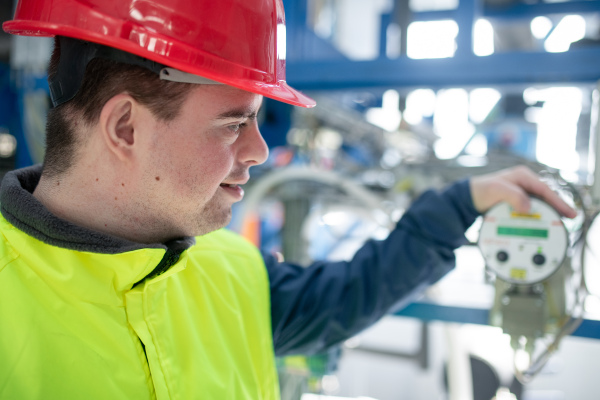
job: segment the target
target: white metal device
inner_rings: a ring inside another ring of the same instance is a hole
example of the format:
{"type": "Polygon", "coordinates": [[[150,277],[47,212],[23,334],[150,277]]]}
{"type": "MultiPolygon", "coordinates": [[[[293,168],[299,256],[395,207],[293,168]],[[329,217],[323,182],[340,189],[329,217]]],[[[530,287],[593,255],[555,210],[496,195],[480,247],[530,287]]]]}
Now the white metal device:
{"type": "Polygon", "coordinates": [[[510,283],[524,285],[531,285],[545,280],[557,271],[564,261],[568,246],[568,238],[567,231],[558,213],[546,203],[536,198],[531,198],[531,208],[528,214],[517,213],[506,203],[497,204],[485,214],[480,232],[479,246],[489,268],[499,278],[510,283]]]}

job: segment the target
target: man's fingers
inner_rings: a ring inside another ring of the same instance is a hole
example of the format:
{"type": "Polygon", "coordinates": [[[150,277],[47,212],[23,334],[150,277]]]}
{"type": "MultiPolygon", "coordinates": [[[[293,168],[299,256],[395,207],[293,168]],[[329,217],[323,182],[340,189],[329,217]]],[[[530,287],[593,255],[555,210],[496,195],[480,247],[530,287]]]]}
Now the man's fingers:
{"type": "Polygon", "coordinates": [[[519,212],[525,213],[529,211],[530,205],[529,197],[525,191],[505,177],[501,177],[494,175],[475,177],[471,179],[471,184],[472,196],[475,208],[480,212],[484,212],[500,202],[508,202],[513,208],[519,212]]]}
{"type": "Polygon", "coordinates": [[[513,175],[516,184],[521,187],[527,192],[544,200],[554,208],[561,214],[569,218],[574,218],[578,213],[561,199],[559,195],[555,192],[543,182],[539,178],[535,173],[527,168],[523,167],[523,169],[513,175]]]}
{"type": "Polygon", "coordinates": [[[548,185],[541,181],[538,175],[528,168],[523,166],[519,166],[496,173],[472,178],[471,183],[472,194],[475,207],[481,212],[484,212],[498,203],[504,201],[510,204],[516,212],[527,213],[530,209],[530,195],[538,197],[545,201],[554,208],[561,214],[567,217],[572,218],[577,215],[576,211],[561,199],[559,195],[552,190],[548,185]]]}
{"type": "Polygon", "coordinates": [[[498,188],[501,192],[500,195],[502,200],[506,202],[511,205],[514,210],[519,213],[529,213],[531,204],[529,196],[526,191],[519,186],[507,181],[499,181],[498,184],[498,188]]]}

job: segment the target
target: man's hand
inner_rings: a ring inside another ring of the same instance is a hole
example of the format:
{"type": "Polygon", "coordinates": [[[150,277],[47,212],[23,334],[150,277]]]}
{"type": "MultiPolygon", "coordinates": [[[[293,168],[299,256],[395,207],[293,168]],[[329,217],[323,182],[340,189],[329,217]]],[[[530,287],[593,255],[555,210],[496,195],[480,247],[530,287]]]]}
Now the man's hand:
{"type": "Polygon", "coordinates": [[[569,206],[553,191],[544,183],[539,179],[538,175],[528,168],[523,166],[520,166],[503,170],[495,173],[473,177],[470,181],[470,186],[471,194],[475,208],[482,213],[486,211],[499,202],[505,201],[511,205],[517,212],[524,213],[529,212],[530,206],[530,202],[528,194],[536,196],[544,200],[565,217],[572,218],[576,216],[576,211],[569,206]]]}

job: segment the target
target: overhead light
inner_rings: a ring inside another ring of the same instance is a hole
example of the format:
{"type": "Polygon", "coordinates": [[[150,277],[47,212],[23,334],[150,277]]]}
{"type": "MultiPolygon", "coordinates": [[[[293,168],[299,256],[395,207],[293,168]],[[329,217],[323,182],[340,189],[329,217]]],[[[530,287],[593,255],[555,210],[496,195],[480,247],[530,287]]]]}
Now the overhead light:
{"type": "Polygon", "coordinates": [[[494,30],[492,24],[488,20],[484,19],[478,19],[474,25],[473,38],[473,51],[475,55],[480,56],[486,56],[490,55],[494,53],[494,30]]]}
{"type": "Polygon", "coordinates": [[[544,39],[548,34],[552,28],[553,24],[551,20],[544,16],[538,16],[531,21],[530,28],[533,36],[537,39],[544,39]]]}
{"type": "Polygon", "coordinates": [[[586,25],[585,19],[579,15],[568,15],[563,18],[549,36],[544,43],[544,47],[546,51],[555,53],[560,52],[565,52],[569,50],[571,43],[575,42],[584,38],[585,37],[586,25]]]}
{"type": "Polygon", "coordinates": [[[419,21],[411,23],[408,27],[407,36],[407,57],[415,59],[447,58],[453,57],[456,50],[456,38],[459,28],[456,22],[452,20],[443,20],[439,21],[419,21]]]}

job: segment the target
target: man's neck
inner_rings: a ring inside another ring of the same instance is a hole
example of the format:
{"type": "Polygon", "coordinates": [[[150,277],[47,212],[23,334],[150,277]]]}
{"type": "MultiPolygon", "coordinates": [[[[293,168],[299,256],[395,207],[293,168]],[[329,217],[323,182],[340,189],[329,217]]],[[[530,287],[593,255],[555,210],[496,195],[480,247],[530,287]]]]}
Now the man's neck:
{"type": "Polygon", "coordinates": [[[165,239],[153,234],[150,230],[144,228],[143,221],[127,207],[128,198],[118,198],[122,193],[117,194],[114,187],[121,184],[110,178],[109,174],[67,173],[56,176],[42,173],[39,183],[33,192],[33,196],[53,214],[60,218],[80,226],[96,231],[140,243],[150,243],[163,242],[165,239]]]}

